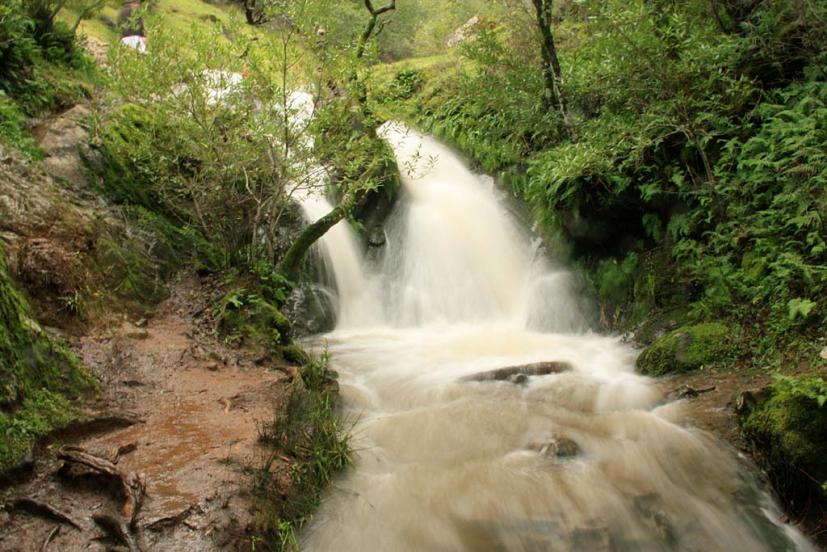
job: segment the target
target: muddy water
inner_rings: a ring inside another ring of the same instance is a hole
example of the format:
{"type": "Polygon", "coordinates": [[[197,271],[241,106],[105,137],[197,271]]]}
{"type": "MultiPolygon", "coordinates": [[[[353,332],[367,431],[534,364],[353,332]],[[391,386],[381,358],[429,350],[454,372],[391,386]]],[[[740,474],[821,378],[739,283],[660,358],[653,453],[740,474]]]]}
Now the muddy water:
{"type": "MultiPolygon", "coordinates": [[[[744,463],[710,436],[683,424],[682,403],[665,403],[651,381],[633,373],[634,351],[616,339],[589,333],[585,308],[573,289],[574,277],[544,259],[515,221],[490,181],[473,175],[454,154],[430,138],[393,126],[384,131],[403,168],[403,197],[387,226],[388,244],[383,262],[359,268],[372,301],[381,303],[381,309],[343,308],[350,313],[371,313],[341,321],[335,332],[311,340],[311,345],[328,348],[339,375],[347,415],[353,422],[354,466],[336,482],[304,537],[304,549],[321,551],[492,550],[628,551],[667,550],[810,550],[797,531],[778,523],[779,513],[744,463]],[[475,373],[545,361],[568,363],[564,372],[518,379],[473,381],[475,373]]],[[[365,299],[339,293],[340,305],[365,299]]],[[[332,270],[353,270],[352,263],[338,266],[333,262],[332,270]]]]}

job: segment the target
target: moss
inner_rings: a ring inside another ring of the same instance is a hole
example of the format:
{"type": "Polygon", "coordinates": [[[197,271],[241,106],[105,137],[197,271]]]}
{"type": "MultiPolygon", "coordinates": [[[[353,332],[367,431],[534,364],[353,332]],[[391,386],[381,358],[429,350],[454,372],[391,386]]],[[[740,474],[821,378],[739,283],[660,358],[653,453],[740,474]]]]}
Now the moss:
{"type": "Polygon", "coordinates": [[[757,460],[767,472],[777,492],[796,515],[819,509],[823,512],[827,511],[827,497],[824,486],[827,480],[827,407],[818,405],[817,401],[799,393],[789,386],[776,384],[764,392],[740,418],[742,434],[751,446],[757,460]]]}
{"type": "Polygon", "coordinates": [[[729,327],[721,323],[705,323],[687,326],[673,331],[660,338],[642,352],[638,358],[636,366],[638,371],[643,374],[657,376],[675,372],[688,372],[712,364],[720,359],[728,353],[730,331],[729,327]]]}
{"type": "Polygon", "coordinates": [[[22,458],[35,439],[72,416],[68,400],[94,388],[96,384],[94,379],[66,349],[48,336],[33,319],[28,305],[9,277],[4,253],[0,247],[0,382],[0,408],[2,412],[0,422],[0,471],[22,458]]]}
{"type": "Polygon", "coordinates": [[[311,360],[312,360],[309,354],[300,346],[295,343],[291,343],[282,347],[282,353],[283,357],[286,361],[300,365],[305,365],[310,364],[311,360]]]}

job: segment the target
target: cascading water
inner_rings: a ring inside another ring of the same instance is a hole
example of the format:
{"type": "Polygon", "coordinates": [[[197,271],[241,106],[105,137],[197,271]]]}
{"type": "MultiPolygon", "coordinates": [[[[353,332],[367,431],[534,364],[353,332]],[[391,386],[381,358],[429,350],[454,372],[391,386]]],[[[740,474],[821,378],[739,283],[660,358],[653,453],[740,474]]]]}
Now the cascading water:
{"type": "Polygon", "coordinates": [[[396,126],[383,131],[403,168],[403,197],[387,225],[388,243],[384,264],[354,286],[354,272],[367,273],[349,226],[323,238],[337,279],[342,313],[335,331],[310,343],[329,347],[352,428],[355,466],[337,481],[305,535],[304,548],[323,551],[492,550],[598,551],[603,550],[709,550],[742,551],[811,549],[796,531],[779,523],[772,501],[733,454],[705,433],[682,425],[682,402],[664,404],[651,381],[633,373],[634,351],[617,339],[586,332],[581,303],[571,291],[571,275],[552,268],[536,254],[488,180],[473,175],[453,153],[430,138],[396,126]],[[571,369],[523,379],[492,381],[473,376],[490,370],[548,361],[571,369]]]}

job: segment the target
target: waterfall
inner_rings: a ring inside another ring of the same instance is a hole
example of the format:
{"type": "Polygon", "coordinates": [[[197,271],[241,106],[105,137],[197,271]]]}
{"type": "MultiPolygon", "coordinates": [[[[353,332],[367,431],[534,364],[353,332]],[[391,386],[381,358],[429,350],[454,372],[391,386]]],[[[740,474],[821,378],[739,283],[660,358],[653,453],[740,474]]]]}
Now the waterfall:
{"type": "MultiPolygon", "coordinates": [[[[336,481],[303,537],[303,548],[320,551],[523,550],[581,551],[740,550],[813,550],[798,531],[780,522],[779,510],[750,468],[710,435],[687,424],[684,402],[667,402],[655,381],[634,373],[635,351],[618,339],[590,332],[574,276],[543,257],[489,178],[475,175],[457,155],[434,139],[396,124],[381,129],[400,163],[403,188],[397,206],[387,222],[387,246],[382,261],[367,264],[351,227],[343,222],[322,238],[322,246],[335,277],[340,309],[336,330],[305,342],[310,347],[330,350],[333,368],[338,371],[345,418],[353,421],[354,466],[336,481]]],[[[311,221],[331,208],[322,198],[306,198],[302,204],[311,221]]]]}

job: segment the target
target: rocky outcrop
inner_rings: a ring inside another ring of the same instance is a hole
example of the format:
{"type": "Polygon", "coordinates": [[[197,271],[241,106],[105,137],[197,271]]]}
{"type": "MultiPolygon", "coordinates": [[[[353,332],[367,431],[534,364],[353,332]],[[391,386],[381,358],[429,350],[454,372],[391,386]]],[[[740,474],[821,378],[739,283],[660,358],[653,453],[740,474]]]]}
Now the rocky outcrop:
{"type": "Polygon", "coordinates": [[[453,48],[477,34],[482,27],[482,19],[478,16],[474,16],[458,28],[446,39],[445,44],[447,48],[453,48]]]}
{"type": "Polygon", "coordinates": [[[91,116],[91,112],[87,106],[79,104],[46,124],[38,144],[45,155],[44,163],[44,169],[54,177],[62,179],[70,183],[73,187],[84,188],[88,180],[86,168],[80,150],[88,148],[89,131],[87,127],[87,123],[91,116]]]}

